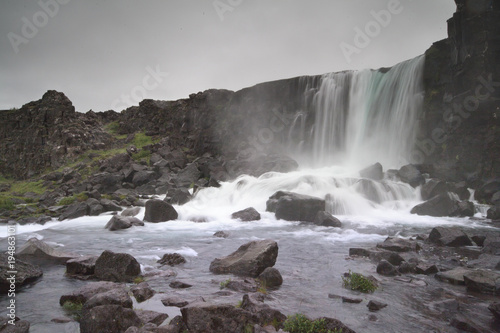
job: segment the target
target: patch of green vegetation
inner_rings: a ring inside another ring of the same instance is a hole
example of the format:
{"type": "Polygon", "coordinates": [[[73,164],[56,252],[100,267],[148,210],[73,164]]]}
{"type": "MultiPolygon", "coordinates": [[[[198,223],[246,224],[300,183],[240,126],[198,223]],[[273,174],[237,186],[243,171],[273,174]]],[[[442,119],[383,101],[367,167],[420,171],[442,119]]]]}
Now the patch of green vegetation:
{"type": "Polygon", "coordinates": [[[108,133],[112,135],[113,135],[114,138],[119,140],[126,139],[128,135],[124,134],[119,134],[119,122],[117,121],[115,121],[105,125],[103,129],[108,133]]]}
{"type": "Polygon", "coordinates": [[[14,209],[15,208],[15,204],[14,203],[10,197],[0,196],[0,211],[4,210],[5,211],[9,211],[14,209]]]}
{"type": "Polygon", "coordinates": [[[139,151],[139,152],[132,155],[132,159],[136,161],[138,161],[145,158],[146,159],[147,159],[149,163],[149,161],[150,155],[151,157],[151,153],[149,150],[143,149],[139,151]]]}
{"type": "Polygon", "coordinates": [[[244,328],[243,332],[246,333],[252,333],[254,332],[254,328],[252,324],[246,324],[244,327],[244,328]]]}
{"type": "Polygon", "coordinates": [[[38,181],[26,181],[16,182],[12,183],[10,190],[10,192],[13,192],[23,194],[28,192],[32,192],[38,194],[43,194],[47,189],[44,185],[43,179],[38,181]]]}
{"type": "Polygon", "coordinates": [[[370,293],[374,292],[377,288],[376,283],[361,274],[353,273],[349,270],[348,276],[342,277],[343,285],[344,287],[352,290],[359,291],[365,293],[370,293]]]}
{"type": "Polygon", "coordinates": [[[238,301],[238,303],[234,306],[237,308],[241,308],[242,304],[242,300],[238,301]]]}
{"type": "Polygon", "coordinates": [[[71,196],[62,198],[58,203],[60,205],[70,205],[78,201],[79,202],[83,202],[87,200],[88,199],[88,195],[85,193],[83,192],[76,195],[71,196]]]}
{"type": "Polygon", "coordinates": [[[342,333],[342,329],[329,330],[326,328],[326,324],[325,319],[309,320],[305,315],[301,314],[296,314],[292,316],[288,316],[287,320],[284,323],[283,330],[292,333],[342,333]]]}
{"type": "Polygon", "coordinates": [[[220,282],[219,287],[220,285],[220,290],[221,290],[227,287],[227,286],[231,281],[231,279],[227,279],[227,280],[220,282]]]}
{"type": "Polygon", "coordinates": [[[62,206],[69,205],[73,204],[76,200],[77,199],[73,196],[69,196],[71,197],[65,197],[59,200],[58,204],[62,206]]]}
{"type": "Polygon", "coordinates": [[[152,137],[146,135],[144,132],[136,132],[134,138],[130,144],[132,144],[136,146],[138,148],[142,148],[142,147],[156,143],[160,141],[159,139],[155,140],[154,141],[152,137]]]}
{"type": "Polygon", "coordinates": [[[261,293],[265,295],[267,295],[268,291],[267,292],[267,287],[265,283],[261,281],[259,286],[257,290],[257,292],[261,293]]]}
{"type": "Polygon", "coordinates": [[[145,281],[144,277],[142,276],[138,276],[134,278],[133,283],[135,284],[139,284],[145,281]]]}
{"type": "Polygon", "coordinates": [[[67,301],[62,306],[66,313],[72,317],[77,321],[81,320],[83,304],[82,303],[67,301]]]}

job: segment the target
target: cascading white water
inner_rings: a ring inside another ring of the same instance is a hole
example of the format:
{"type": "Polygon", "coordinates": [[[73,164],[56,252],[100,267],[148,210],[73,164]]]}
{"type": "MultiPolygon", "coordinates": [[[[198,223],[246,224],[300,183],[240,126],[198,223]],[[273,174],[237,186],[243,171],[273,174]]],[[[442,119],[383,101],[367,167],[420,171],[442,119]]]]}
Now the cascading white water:
{"type": "Polygon", "coordinates": [[[380,211],[397,210],[408,212],[419,199],[418,193],[409,185],[387,179],[380,182],[359,178],[359,170],[376,162],[382,163],[385,168],[402,166],[413,146],[415,122],[423,100],[422,75],[424,55],[399,64],[386,71],[380,70],[349,71],[323,75],[320,80],[316,78],[304,78],[303,85],[305,110],[313,110],[315,119],[314,128],[306,126],[307,111],[298,110],[290,127],[290,132],[300,144],[293,148],[297,154],[303,153],[302,143],[312,144],[313,163],[298,171],[286,174],[270,173],[257,177],[244,176],[231,183],[224,183],[220,189],[206,189],[199,192],[194,200],[181,208],[181,215],[187,220],[222,220],[237,209],[242,209],[252,206],[260,211],[265,211],[265,203],[269,196],[280,190],[297,192],[326,199],[328,212],[338,215],[374,216],[380,211]]]}
{"type": "Polygon", "coordinates": [[[415,139],[415,125],[423,99],[422,73],[425,57],[421,56],[399,64],[384,72],[369,70],[324,74],[319,88],[314,97],[315,120],[313,149],[315,166],[322,166],[334,164],[341,164],[361,167],[378,161],[387,167],[398,167],[407,162],[415,139]]]}

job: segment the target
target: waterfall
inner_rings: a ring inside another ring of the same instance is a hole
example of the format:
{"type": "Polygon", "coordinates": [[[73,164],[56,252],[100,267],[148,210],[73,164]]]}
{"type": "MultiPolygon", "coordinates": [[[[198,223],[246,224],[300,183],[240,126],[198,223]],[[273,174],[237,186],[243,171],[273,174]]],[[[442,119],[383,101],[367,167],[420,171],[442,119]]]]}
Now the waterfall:
{"type": "MultiPolygon", "coordinates": [[[[398,167],[408,162],[411,150],[414,144],[416,123],[423,101],[423,90],[422,75],[425,58],[421,56],[401,63],[387,70],[369,70],[332,73],[323,75],[311,101],[315,119],[312,140],[314,166],[339,165],[354,165],[360,167],[379,162],[386,167],[398,167]]],[[[306,102],[310,101],[310,87],[307,86],[304,94],[306,102]]]]}

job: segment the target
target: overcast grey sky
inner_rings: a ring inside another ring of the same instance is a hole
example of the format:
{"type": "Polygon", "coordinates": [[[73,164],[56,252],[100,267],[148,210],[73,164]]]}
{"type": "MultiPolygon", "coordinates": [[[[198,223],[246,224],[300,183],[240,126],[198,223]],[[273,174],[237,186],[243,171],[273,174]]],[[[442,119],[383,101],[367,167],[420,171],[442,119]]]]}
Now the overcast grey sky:
{"type": "Polygon", "coordinates": [[[142,97],[165,100],[184,98],[192,93],[212,88],[236,90],[262,82],[303,75],[310,75],[350,69],[376,68],[390,66],[423,53],[434,42],[445,38],[447,33],[446,20],[450,18],[455,10],[454,0],[149,0],[0,0],[0,109],[18,107],[30,101],[39,99],[46,90],[53,89],[64,92],[72,101],[78,111],[104,111],[112,108],[119,111],[132,104],[136,105],[142,97]]]}

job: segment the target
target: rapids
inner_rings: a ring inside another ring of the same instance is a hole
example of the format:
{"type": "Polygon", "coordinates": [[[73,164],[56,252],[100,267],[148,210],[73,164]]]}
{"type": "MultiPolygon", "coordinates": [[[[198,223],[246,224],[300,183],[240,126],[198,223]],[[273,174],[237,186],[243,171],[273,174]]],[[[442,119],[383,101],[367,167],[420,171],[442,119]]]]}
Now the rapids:
{"type": "MultiPolygon", "coordinates": [[[[213,259],[230,253],[249,240],[270,238],[279,242],[279,253],[276,266],[283,275],[284,283],[279,290],[270,291],[267,303],[287,314],[303,313],[312,317],[327,316],[337,318],[358,332],[444,332],[450,327],[444,319],[424,303],[448,296],[429,296],[430,292],[440,293],[443,286],[431,277],[420,276],[411,284],[381,277],[375,273],[375,265],[367,260],[349,260],[349,247],[370,247],[390,236],[406,237],[427,232],[437,225],[452,225],[476,229],[490,229],[483,211],[478,211],[475,218],[437,218],[410,214],[410,209],[421,201],[420,191],[400,181],[387,178],[380,182],[359,178],[359,170],[378,161],[386,168],[397,168],[408,162],[415,137],[414,130],[422,100],[421,72],[424,60],[421,56],[386,70],[336,73],[323,76],[319,88],[312,93],[309,99],[316,111],[316,121],[313,131],[301,135],[314,141],[312,158],[299,158],[307,155],[298,146],[291,150],[293,156],[311,163],[302,163],[299,170],[285,174],[272,172],[256,177],[242,175],[234,181],[222,183],[220,188],[205,188],[197,192],[193,200],[184,205],[175,207],[179,214],[178,220],[111,232],[103,228],[112,215],[106,213],[96,217],[87,216],[62,222],[51,221],[43,225],[17,225],[17,245],[34,236],[62,250],[83,255],[98,255],[105,250],[128,253],[137,258],[146,277],[163,271],[163,275],[145,278],[159,294],[144,303],[134,304],[135,308],[168,312],[171,318],[179,313],[178,309],[164,307],[161,303],[162,293],[179,295],[189,300],[201,296],[211,300],[219,289],[219,283],[232,276],[211,274],[208,269],[213,259]],[[265,211],[267,198],[279,190],[291,191],[327,199],[327,210],[342,220],[343,228],[329,228],[275,219],[274,214],[265,211]],[[356,295],[342,287],[341,275],[349,270],[374,275],[381,280],[382,287],[372,295],[356,295]],[[343,304],[340,300],[327,297],[330,294],[380,300],[390,305],[372,318],[364,305],[343,304]],[[186,257],[188,263],[171,269],[160,268],[156,262],[163,254],[177,252],[186,257]],[[243,222],[230,219],[231,213],[253,206],[263,215],[261,221],[243,222]],[[174,278],[194,285],[187,290],[172,290],[168,285],[174,278]],[[231,234],[226,240],[212,235],[221,229],[231,234]]],[[[87,282],[65,278],[63,266],[44,267],[44,277],[37,282],[18,291],[16,297],[18,316],[30,322],[33,333],[78,332],[77,323],[58,324],[51,322],[52,318],[65,316],[59,305],[59,297],[81,286],[87,282]]],[[[216,298],[216,302],[237,303],[242,295],[216,298]]],[[[0,296],[0,315],[5,315],[8,298],[0,296]]],[[[6,247],[6,228],[0,228],[0,246],[6,247]]],[[[311,94],[310,87],[306,82],[304,94],[311,94]]],[[[142,219],[145,213],[143,208],[138,217],[142,219]]],[[[460,287],[446,286],[451,291],[460,287]]]]}

